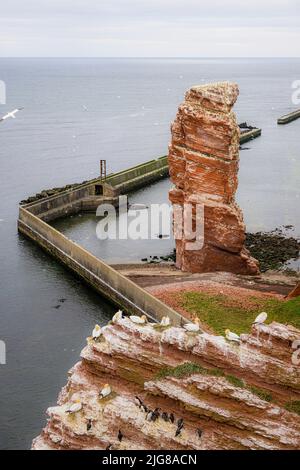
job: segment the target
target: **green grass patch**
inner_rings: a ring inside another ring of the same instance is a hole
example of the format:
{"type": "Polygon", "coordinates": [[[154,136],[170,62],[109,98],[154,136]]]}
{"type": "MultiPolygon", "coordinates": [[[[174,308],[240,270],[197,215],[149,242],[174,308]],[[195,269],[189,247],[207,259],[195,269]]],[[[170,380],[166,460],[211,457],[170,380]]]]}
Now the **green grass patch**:
{"type": "Polygon", "coordinates": [[[243,388],[245,387],[245,385],[244,381],[235,376],[231,375],[226,375],[226,378],[228,382],[232,385],[236,387],[243,388]]]}
{"type": "Polygon", "coordinates": [[[297,401],[290,401],[285,404],[285,408],[286,410],[297,414],[300,415],[300,400],[295,400],[297,401]]]}
{"type": "Polygon", "coordinates": [[[300,329],[300,297],[287,301],[281,301],[277,299],[271,299],[259,298],[254,296],[246,299],[240,298],[233,298],[220,294],[216,295],[200,292],[184,292],[178,296],[177,300],[180,306],[193,315],[198,316],[200,320],[208,326],[214,333],[223,335],[226,328],[238,334],[249,332],[253,321],[260,312],[265,311],[268,313],[268,319],[266,323],[276,321],[285,324],[290,324],[300,329]]]}
{"type": "Polygon", "coordinates": [[[254,386],[248,386],[247,389],[264,401],[271,402],[273,399],[272,395],[264,390],[256,387],[254,386]]]}

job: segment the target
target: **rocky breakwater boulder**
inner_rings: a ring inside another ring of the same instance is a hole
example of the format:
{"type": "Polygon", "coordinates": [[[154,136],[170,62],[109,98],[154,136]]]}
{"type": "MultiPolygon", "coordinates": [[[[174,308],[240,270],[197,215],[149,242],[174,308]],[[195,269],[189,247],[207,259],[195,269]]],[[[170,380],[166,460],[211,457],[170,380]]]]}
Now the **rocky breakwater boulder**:
{"type": "MultiPolygon", "coordinates": [[[[176,266],[184,271],[195,272],[226,271],[241,274],[255,274],[259,271],[257,261],[251,257],[245,246],[245,227],[241,210],[235,202],[235,195],[238,184],[239,151],[240,131],[235,115],[231,110],[239,95],[238,85],[225,82],[193,87],[186,93],[185,100],[180,106],[175,120],[171,127],[172,137],[168,157],[170,176],[175,187],[170,190],[169,197],[172,203],[181,206],[188,204],[192,205],[193,221],[191,225],[195,230],[197,204],[204,206],[204,244],[201,249],[188,249],[191,240],[186,237],[188,230],[180,240],[176,234],[176,266]]],[[[175,219],[174,233],[182,233],[175,224],[178,224],[175,219]]]]}
{"type": "Polygon", "coordinates": [[[32,449],[207,449],[300,449],[300,416],[289,409],[288,403],[299,404],[300,370],[291,360],[292,353],[291,344],[299,336],[300,331],[277,323],[253,326],[251,334],[242,335],[238,344],[221,337],[208,334],[187,332],[184,328],[171,326],[164,328],[150,324],[136,325],[127,317],[105,326],[98,341],[88,338],[87,343],[81,354],[81,361],[70,370],[68,382],[59,395],[58,405],[48,409],[49,420],[41,435],[33,440],[32,449]],[[103,396],[103,389],[109,389],[108,396],[103,396]]]}

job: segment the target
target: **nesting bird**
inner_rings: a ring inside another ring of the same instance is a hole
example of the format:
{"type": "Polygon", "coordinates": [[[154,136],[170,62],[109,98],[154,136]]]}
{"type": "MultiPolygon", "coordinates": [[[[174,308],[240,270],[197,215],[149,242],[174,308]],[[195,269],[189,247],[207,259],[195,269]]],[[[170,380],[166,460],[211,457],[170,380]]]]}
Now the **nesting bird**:
{"type": "Polygon", "coordinates": [[[235,333],[232,332],[228,329],[225,330],[226,339],[229,339],[227,340],[239,343],[240,341],[240,336],[235,333]]]}
{"type": "Polygon", "coordinates": [[[65,412],[69,414],[73,414],[78,412],[82,410],[82,404],[80,400],[78,398],[77,401],[76,399],[72,405],[70,405],[70,406],[65,412]]]}
{"type": "Polygon", "coordinates": [[[201,438],[202,436],[203,431],[199,428],[197,428],[196,432],[198,437],[201,438]]]}
{"type": "Polygon", "coordinates": [[[87,431],[91,431],[90,430],[92,426],[92,420],[90,419],[88,419],[87,426],[87,431]]]}
{"type": "Polygon", "coordinates": [[[111,394],[112,391],[110,386],[109,384],[105,384],[101,391],[99,393],[99,398],[101,399],[106,397],[111,394]]]}
{"type": "Polygon", "coordinates": [[[147,319],[146,315],[138,316],[134,316],[134,315],[129,317],[132,322],[136,324],[145,324],[147,323],[147,319]]]}
{"type": "Polygon", "coordinates": [[[172,413],[169,414],[169,419],[172,424],[174,423],[175,419],[174,414],[172,413]]]}
{"type": "Polygon", "coordinates": [[[101,327],[97,324],[96,324],[92,332],[92,337],[94,341],[97,341],[101,335],[102,334],[101,327]]]}
{"type": "Polygon", "coordinates": [[[161,320],[160,325],[164,327],[170,326],[171,322],[170,323],[170,318],[167,316],[163,316],[161,320]]]}
{"type": "Polygon", "coordinates": [[[254,325],[257,324],[263,324],[266,320],[268,316],[266,312],[263,312],[259,314],[256,318],[252,324],[254,325]]]}
{"type": "Polygon", "coordinates": [[[201,331],[200,328],[200,320],[197,318],[195,318],[193,323],[188,323],[183,325],[183,327],[186,331],[191,332],[197,332],[201,331]]]}
{"type": "Polygon", "coordinates": [[[120,310],[118,310],[114,315],[112,318],[112,322],[115,323],[122,319],[123,317],[123,312],[120,310]]]}
{"type": "Polygon", "coordinates": [[[162,419],[166,422],[169,422],[169,418],[168,413],[164,412],[161,414],[162,419]]]}
{"type": "Polygon", "coordinates": [[[119,442],[121,442],[123,438],[123,435],[120,429],[118,432],[118,438],[119,442]]]}

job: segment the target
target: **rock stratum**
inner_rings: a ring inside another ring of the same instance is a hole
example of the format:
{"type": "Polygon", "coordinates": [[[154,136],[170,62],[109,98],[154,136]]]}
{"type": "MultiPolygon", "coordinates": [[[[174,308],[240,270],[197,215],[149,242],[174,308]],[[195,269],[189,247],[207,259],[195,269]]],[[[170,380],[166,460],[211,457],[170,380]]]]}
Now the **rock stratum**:
{"type": "MultiPolygon", "coordinates": [[[[204,245],[199,249],[189,249],[188,229],[180,240],[176,235],[176,266],[183,271],[196,272],[225,271],[241,274],[256,274],[259,270],[257,261],[251,257],[245,246],[245,228],[242,212],[234,200],[238,184],[240,130],[232,109],[239,95],[238,85],[225,82],[193,87],[185,94],[185,101],[180,105],[176,118],[171,127],[172,137],[168,157],[170,177],[175,186],[169,193],[169,198],[172,203],[183,207],[184,204],[190,204],[193,209],[193,228],[196,223],[196,207],[201,204],[204,208],[204,245]]],[[[178,223],[175,221],[174,233],[176,233],[178,223]]]]}
{"type": "Polygon", "coordinates": [[[127,317],[105,326],[98,342],[89,337],[81,355],[81,360],[70,370],[68,382],[59,395],[58,405],[48,408],[49,420],[41,435],[34,439],[32,448],[37,450],[108,449],[116,450],[137,449],[300,449],[300,416],[290,410],[291,404],[299,403],[300,387],[299,365],[295,365],[292,360],[292,344],[299,336],[299,330],[278,323],[253,325],[251,333],[242,335],[239,345],[222,337],[204,333],[199,334],[187,332],[184,328],[171,326],[166,328],[149,324],[142,326],[135,324],[127,317]],[[108,397],[100,399],[99,392],[105,384],[109,384],[112,390],[108,397]],[[75,401],[82,403],[82,410],[72,414],[66,412],[75,401]],[[148,410],[158,409],[156,418],[150,419],[149,415],[139,403],[137,395],[148,410]],[[182,418],[183,424],[178,433],[178,421],[182,418]]]}

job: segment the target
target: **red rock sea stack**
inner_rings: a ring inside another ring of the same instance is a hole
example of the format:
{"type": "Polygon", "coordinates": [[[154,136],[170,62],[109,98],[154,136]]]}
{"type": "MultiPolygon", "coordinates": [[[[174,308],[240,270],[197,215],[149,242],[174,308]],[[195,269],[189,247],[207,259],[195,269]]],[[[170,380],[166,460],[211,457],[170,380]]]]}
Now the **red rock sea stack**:
{"type": "Polygon", "coordinates": [[[192,87],[186,94],[185,100],[180,106],[175,120],[171,126],[172,138],[169,148],[169,167],[171,180],[175,186],[169,193],[170,201],[182,207],[185,203],[191,205],[195,225],[196,204],[204,206],[204,246],[200,249],[189,249],[187,244],[192,242],[184,237],[176,240],[176,266],[183,271],[198,272],[225,271],[240,274],[257,274],[259,270],[257,261],[251,257],[245,246],[245,227],[242,213],[235,201],[235,194],[238,186],[239,148],[240,131],[232,108],[238,98],[239,90],[236,84],[225,82],[192,87]]]}

